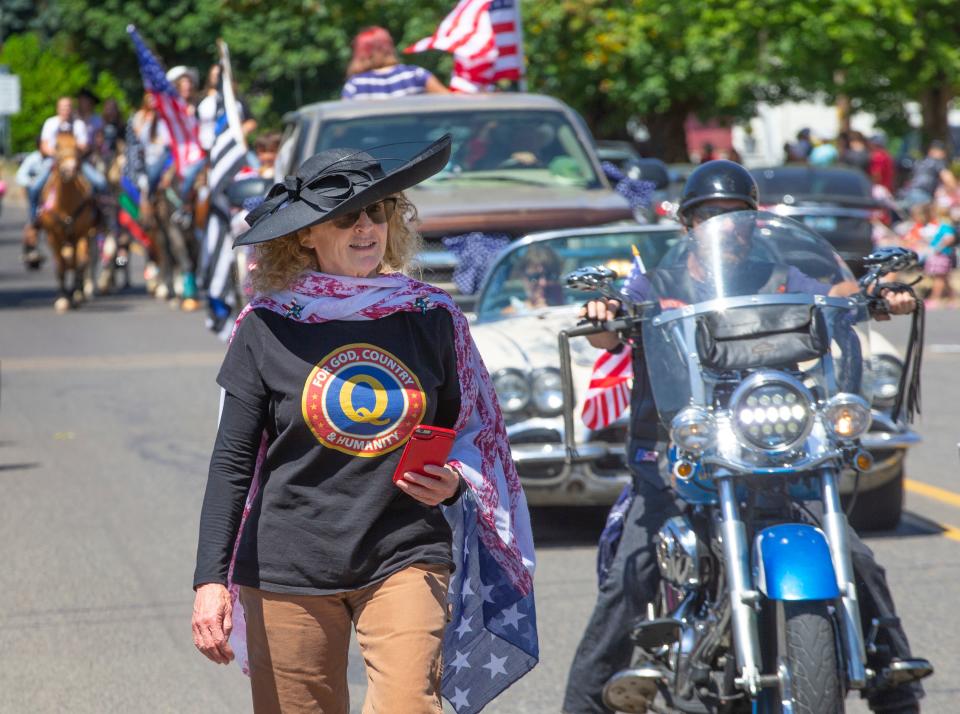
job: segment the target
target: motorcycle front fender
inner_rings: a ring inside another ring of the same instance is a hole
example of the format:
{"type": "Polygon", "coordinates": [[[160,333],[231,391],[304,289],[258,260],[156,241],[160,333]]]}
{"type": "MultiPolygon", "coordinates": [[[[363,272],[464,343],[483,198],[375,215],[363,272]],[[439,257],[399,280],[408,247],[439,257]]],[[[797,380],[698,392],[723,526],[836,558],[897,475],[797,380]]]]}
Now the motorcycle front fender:
{"type": "Polygon", "coordinates": [[[769,599],[788,601],[817,600],[830,600],[840,596],[835,570],[825,535],[819,528],[804,524],[781,524],[764,529],[755,536],[753,554],[753,572],[755,587],[769,599]]]}

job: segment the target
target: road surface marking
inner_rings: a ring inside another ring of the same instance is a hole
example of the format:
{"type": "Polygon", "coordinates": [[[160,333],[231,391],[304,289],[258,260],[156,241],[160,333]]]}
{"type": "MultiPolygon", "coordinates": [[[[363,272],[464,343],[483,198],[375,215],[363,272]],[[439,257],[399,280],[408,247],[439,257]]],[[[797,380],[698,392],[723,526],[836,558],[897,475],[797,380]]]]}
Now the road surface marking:
{"type": "Polygon", "coordinates": [[[939,344],[935,343],[928,346],[926,349],[933,353],[945,353],[949,354],[956,353],[960,353],[960,344],[939,344]]]}
{"type": "Polygon", "coordinates": [[[220,365],[224,358],[224,352],[194,352],[135,354],[119,355],[57,356],[25,358],[9,358],[0,360],[0,369],[4,372],[28,372],[73,371],[77,370],[102,371],[153,369],[163,369],[175,367],[204,367],[220,365]]]}
{"type": "Polygon", "coordinates": [[[928,484],[910,479],[904,479],[905,489],[909,492],[924,496],[941,502],[953,506],[960,508],[960,494],[928,484]]]}
{"type": "Polygon", "coordinates": [[[960,542],[960,528],[948,524],[938,523],[938,526],[942,528],[942,535],[947,538],[960,542]]]}

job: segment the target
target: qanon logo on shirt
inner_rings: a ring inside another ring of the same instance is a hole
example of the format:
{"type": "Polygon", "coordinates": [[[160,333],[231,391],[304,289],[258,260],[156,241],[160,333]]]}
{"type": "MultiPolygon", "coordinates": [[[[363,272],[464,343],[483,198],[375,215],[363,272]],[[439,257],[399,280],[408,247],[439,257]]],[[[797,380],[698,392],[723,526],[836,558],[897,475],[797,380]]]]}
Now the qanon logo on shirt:
{"type": "Polygon", "coordinates": [[[425,410],[425,396],[418,378],[407,366],[391,353],[371,344],[359,343],[344,346],[328,354],[311,372],[305,384],[302,399],[303,416],[315,437],[323,445],[353,456],[372,457],[387,453],[404,443],[423,418],[425,410]]]}

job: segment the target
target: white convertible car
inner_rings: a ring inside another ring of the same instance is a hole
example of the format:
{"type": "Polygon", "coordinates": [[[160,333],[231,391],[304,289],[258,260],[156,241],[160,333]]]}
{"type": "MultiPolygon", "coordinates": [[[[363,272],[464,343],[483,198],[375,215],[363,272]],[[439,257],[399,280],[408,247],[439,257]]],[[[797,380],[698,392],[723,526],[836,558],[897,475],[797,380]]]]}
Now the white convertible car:
{"type": "MultiPolygon", "coordinates": [[[[493,378],[507,425],[514,458],[530,505],[599,505],[612,503],[629,479],[624,457],[629,411],[609,427],[593,432],[580,420],[584,394],[599,353],[582,338],[570,340],[575,400],[573,425],[577,459],[568,458],[564,429],[564,405],[558,344],[559,333],[576,325],[578,309],[590,295],[564,287],[562,276],[584,266],[606,265],[624,277],[632,266],[632,245],[637,247],[643,265],[652,267],[682,235],[676,224],[575,229],[531,234],[511,244],[494,262],[478,294],[471,330],[493,378]]],[[[895,526],[902,510],[904,457],[908,448],[920,440],[917,434],[889,416],[899,382],[902,362],[893,346],[874,331],[870,334],[875,398],[873,427],[863,442],[875,458],[874,468],[861,476],[852,521],[857,528],[887,528],[895,526]]],[[[845,474],[841,488],[848,496],[854,491],[854,475],[845,474]]]]}

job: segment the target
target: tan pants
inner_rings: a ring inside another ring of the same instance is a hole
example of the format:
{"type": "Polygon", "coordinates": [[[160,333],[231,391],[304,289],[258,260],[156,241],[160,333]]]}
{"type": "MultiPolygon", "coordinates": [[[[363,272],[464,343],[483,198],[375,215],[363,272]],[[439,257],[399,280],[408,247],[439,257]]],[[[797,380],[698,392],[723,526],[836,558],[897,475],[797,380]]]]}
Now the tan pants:
{"type": "Polygon", "coordinates": [[[447,620],[448,568],[438,565],[414,565],[397,572],[381,582],[359,590],[324,596],[281,594],[241,586],[240,596],[245,611],[254,709],[256,714],[348,714],[347,655],[352,621],[366,665],[368,688],[362,714],[436,714],[442,711],[440,696],[442,639],[447,620]]]}

